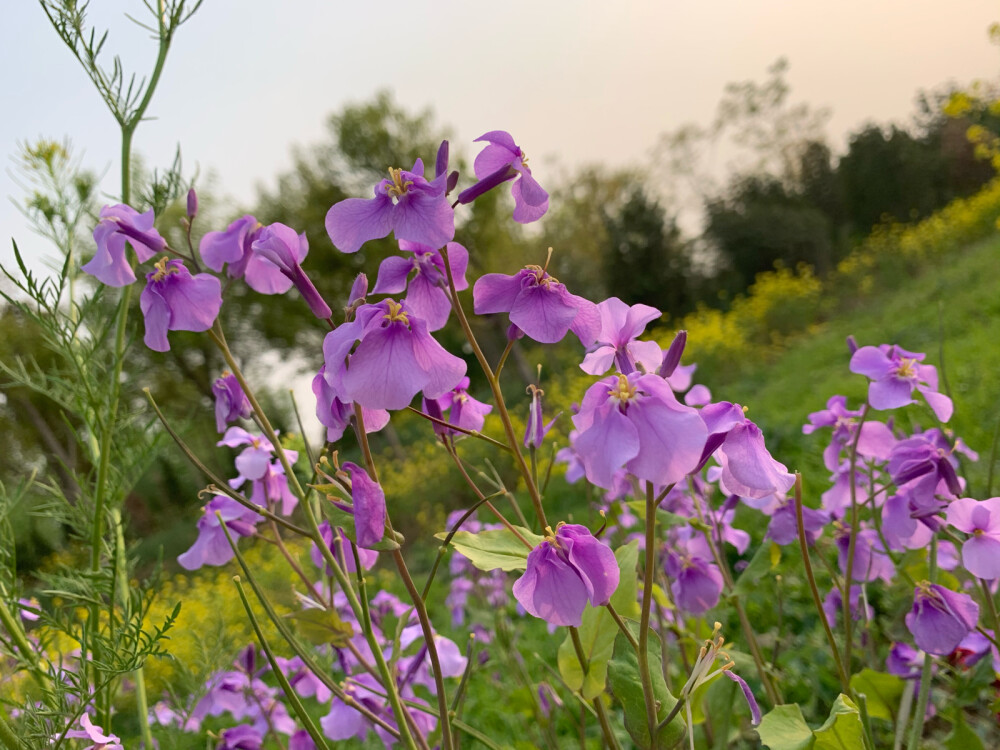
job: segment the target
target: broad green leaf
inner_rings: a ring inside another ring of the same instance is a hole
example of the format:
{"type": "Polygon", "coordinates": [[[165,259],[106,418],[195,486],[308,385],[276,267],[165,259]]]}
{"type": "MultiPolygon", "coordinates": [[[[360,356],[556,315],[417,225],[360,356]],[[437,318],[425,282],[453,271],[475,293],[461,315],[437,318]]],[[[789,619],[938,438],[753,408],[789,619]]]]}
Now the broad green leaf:
{"type": "MultiPolygon", "coordinates": [[[[647,750],[652,743],[648,726],[642,682],[640,676],[636,651],[624,634],[619,634],[615,642],[613,657],[608,666],[609,679],[612,691],[623,707],[625,716],[625,726],[636,745],[643,750],[647,750]]],[[[650,629],[648,643],[648,655],[654,698],[659,706],[657,720],[662,722],[677,703],[677,699],[668,691],[661,670],[661,648],[659,636],[650,629]]],[[[682,710],[657,733],[657,746],[663,748],[672,747],[682,739],[685,733],[685,724],[682,710]]],[[[638,641],[639,627],[633,623],[627,623],[638,641]]]]}
{"type": "Polygon", "coordinates": [[[984,750],[984,745],[981,738],[966,724],[961,709],[956,709],[955,714],[955,722],[950,733],[945,737],[944,742],[945,747],[949,750],[984,750]]]}
{"type": "MultiPolygon", "coordinates": [[[[525,570],[527,556],[530,551],[509,529],[503,528],[474,533],[459,531],[452,537],[451,544],[461,554],[469,559],[476,568],[485,571],[500,569],[504,571],[525,570]]],[[[534,534],[528,530],[520,527],[513,527],[534,547],[543,542],[543,537],[534,534]]],[[[442,532],[434,536],[443,541],[448,533],[442,532]]]]}
{"type": "Polygon", "coordinates": [[[775,559],[780,560],[780,547],[773,542],[762,544],[757,550],[735,583],[733,594],[743,596],[750,595],[756,591],[759,580],[773,568],[775,559]],[[773,548],[778,548],[776,555],[773,548]]]}
{"type": "Polygon", "coordinates": [[[904,687],[904,681],[897,676],[879,672],[866,668],[850,678],[850,687],[855,694],[862,694],[866,695],[868,713],[872,717],[891,721],[895,721],[904,687]]]}
{"type": "MultiPolygon", "coordinates": [[[[584,612],[578,634],[590,667],[585,675],[568,632],[558,651],[558,666],[561,675],[571,689],[580,691],[588,700],[601,694],[605,688],[608,664],[614,649],[615,639],[620,630],[605,607],[592,607],[588,604],[584,612]]],[[[611,603],[622,618],[638,618],[640,613],[637,595],[638,540],[634,540],[615,552],[620,572],[619,586],[611,598],[611,603]]]]}
{"type": "Polygon", "coordinates": [[[796,704],[779,705],[763,716],[761,723],[756,729],[763,745],[771,750],[806,750],[814,746],[815,739],[812,731],[803,718],[800,707],[796,704]]]}
{"type": "Polygon", "coordinates": [[[301,636],[314,645],[330,644],[339,648],[345,647],[353,633],[352,625],[341,620],[335,611],[316,608],[298,610],[286,616],[296,623],[296,629],[301,636]]]}
{"type": "Polygon", "coordinates": [[[858,708],[846,695],[840,694],[834,703],[827,721],[820,727],[813,732],[816,741],[814,746],[815,750],[856,750],[864,746],[863,737],[863,726],[858,708]]]}

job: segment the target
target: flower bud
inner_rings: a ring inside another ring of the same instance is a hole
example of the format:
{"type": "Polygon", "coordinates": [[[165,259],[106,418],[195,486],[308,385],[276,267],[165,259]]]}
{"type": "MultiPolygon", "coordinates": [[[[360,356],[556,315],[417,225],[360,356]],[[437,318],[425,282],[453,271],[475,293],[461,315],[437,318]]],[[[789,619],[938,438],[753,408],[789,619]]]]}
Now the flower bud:
{"type": "Polygon", "coordinates": [[[679,364],[687,341],[687,330],[678,331],[666,352],[664,353],[661,365],[658,374],[665,379],[671,376],[679,364]]]}
{"type": "Polygon", "coordinates": [[[198,198],[195,190],[193,187],[188,191],[187,198],[187,206],[186,204],[187,217],[192,220],[194,219],[198,212],[198,198]]]}
{"type": "Polygon", "coordinates": [[[359,273],[352,286],[348,302],[348,308],[352,307],[367,296],[368,288],[368,280],[366,274],[359,273]]]}

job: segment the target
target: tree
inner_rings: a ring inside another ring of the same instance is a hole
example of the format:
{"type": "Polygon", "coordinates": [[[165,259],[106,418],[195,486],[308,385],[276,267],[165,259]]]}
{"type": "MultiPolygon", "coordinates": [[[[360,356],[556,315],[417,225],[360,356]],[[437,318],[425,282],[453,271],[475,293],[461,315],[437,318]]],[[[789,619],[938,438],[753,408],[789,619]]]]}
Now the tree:
{"type": "Polygon", "coordinates": [[[686,245],[673,218],[667,218],[663,208],[649,196],[641,184],[631,188],[625,201],[619,209],[604,214],[604,223],[607,236],[607,247],[602,265],[605,275],[608,295],[619,297],[628,304],[643,303],[652,305],[673,316],[678,316],[692,309],[693,301],[688,284],[690,277],[690,261],[686,245]]]}

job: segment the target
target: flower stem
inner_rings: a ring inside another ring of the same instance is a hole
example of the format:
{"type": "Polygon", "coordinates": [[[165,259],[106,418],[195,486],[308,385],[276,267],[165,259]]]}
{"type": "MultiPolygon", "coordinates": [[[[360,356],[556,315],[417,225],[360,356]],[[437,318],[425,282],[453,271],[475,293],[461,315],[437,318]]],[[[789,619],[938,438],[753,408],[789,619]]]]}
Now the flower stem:
{"type": "MultiPolygon", "coordinates": [[[[908,750],[918,750],[920,746],[932,679],[932,669],[933,663],[931,654],[924,653],[924,662],[921,673],[918,697],[913,709],[913,722],[909,741],[907,746],[908,750]]],[[[929,578],[933,584],[937,579],[937,561],[938,541],[935,534],[931,539],[929,558],[929,578]]]]}
{"type": "Polygon", "coordinates": [[[476,339],[459,300],[446,248],[440,250],[444,262],[452,304],[464,333],[488,381],[502,422],[509,446],[528,489],[530,497],[540,524],[543,529],[549,525],[546,518],[538,489],[522,453],[519,441],[514,431],[499,384],[499,380],[492,370],[476,339]]]}
{"type": "Polygon", "coordinates": [[[649,663],[648,641],[650,616],[652,603],[652,592],[655,573],[656,543],[655,533],[656,519],[656,506],[653,482],[646,481],[645,525],[645,564],[638,645],[638,666],[644,697],[648,731],[652,750],[657,750],[657,712],[649,663]]]}
{"type": "Polygon", "coordinates": [[[804,569],[816,610],[823,625],[825,634],[833,657],[835,661],[843,693],[850,695],[850,684],[831,628],[824,612],[821,598],[811,563],[805,531],[802,504],[802,475],[796,472],[794,489],[797,530],[804,569]]]}
{"type": "MultiPolygon", "coordinates": [[[[441,750],[452,750],[453,743],[447,697],[434,631],[429,618],[424,600],[413,581],[401,552],[397,547],[391,554],[412,602],[420,624],[431,665],[438,705],[441,734],[441,750]]],[[[378,482],[377,470],[365,427],[362,406],[355,402],[354,409],[358,439],[361,446],[365,461],[373,480],[378,482]]],[[[386,523],[391,531],[392,525],[387,511],[386,523]]]]}
{"type": "Polygon", "coordinates": [[[267,657],[273,672],[293,710],[314,742],[321,748],[330,749],[325,737],[316,726],[312,718],[304,708],[297,694],[290,684],[278,664],[258,622],[243,587],[239,576],[233,576],[233,580],[246,613],[260,645],[267,657]]]}
{"type": "Polygon", "coordinates": [[[849,483],[851,507],[851,523],[846,565],[845,580],[841,593],[845,635],[844,658],[843,667],[849,675],[851,669],[853,641],[853,618],[850,605],[850,590],[853,582],[854,562],[856,543],[860,525],[860,517],[857,499],[857,451],[863,427],[869,412],[869,404],[865,402],[849,452],[849,483]]]}
{"type": "MultiPolygon", "coordinates": [[[[209,334],[223,355],[230,370],[241,386],[266,436],[275,448],[292,491],[300,499],[310,530],[308,536],[317,546],[328,568],[332,571],[347,599],[352,612],[359,621],[363,621],[367,602],[362,606],[344,571],[322,538],[317,519],[291,466],[274,430],[234,358],[226,342],[220,323],[216,321],[209,334]]],[[[416,750],[417,745],[409,729],[392,672],[385,660],[382,648],[370,627],[365,627],[364,632],[368,644],[373,654],[399,728],[401,738],[410,750],[416,750]]]]}

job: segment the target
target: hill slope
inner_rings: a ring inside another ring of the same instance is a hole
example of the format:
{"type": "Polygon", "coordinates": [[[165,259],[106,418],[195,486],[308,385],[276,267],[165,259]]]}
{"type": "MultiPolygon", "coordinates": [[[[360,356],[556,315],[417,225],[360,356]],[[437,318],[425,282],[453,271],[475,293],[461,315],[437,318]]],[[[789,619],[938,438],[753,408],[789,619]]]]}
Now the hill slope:
{"type": "MultiPolygon", "coordinates": [[[[892,290],[860,298],[851,309],[803,334],[773,361],[741,368],[738,378],[717,377],[708,382],[715,398],[736,401],[750,407],[749,416],[763,428],[773,455],[803,473],[808,495],[814,497],[825,489],[827,476],[820,457],[823,440],[801,435],[801,427],[810,412],[823,408],[830,395],[845,394],[855,406],[864,396],[866,379],[849,373],[846,337],[852,333],[860,345],[894,343],[908,350],[927,353],[927,362],[937,366],[955,401],[955,414],[949,426],[981,455],[978,463],[969,468],[970,494],[981,496],[985,489],[991,443],[1000,413],[1000,236],[994,236],[960,251],[927,261],[918,275],[897,282],[892,290]]],[[[934,419],[929,409],[913,411],[924,426],[932,426],[934,419]]],[[[998,493],[998,481],[994,481],[993,494],[998,493]]]]}

